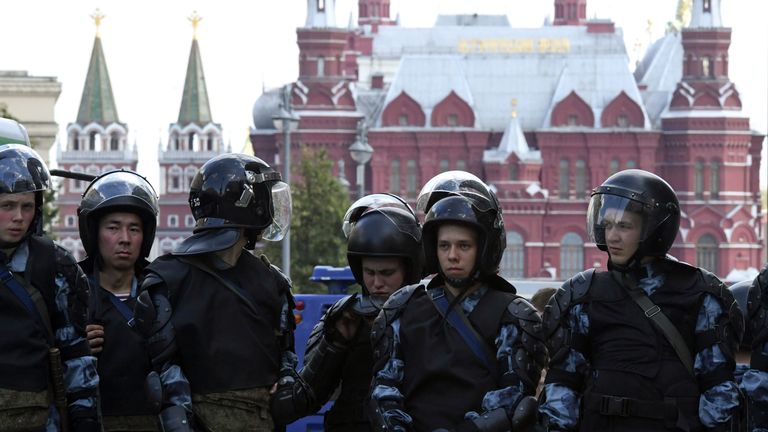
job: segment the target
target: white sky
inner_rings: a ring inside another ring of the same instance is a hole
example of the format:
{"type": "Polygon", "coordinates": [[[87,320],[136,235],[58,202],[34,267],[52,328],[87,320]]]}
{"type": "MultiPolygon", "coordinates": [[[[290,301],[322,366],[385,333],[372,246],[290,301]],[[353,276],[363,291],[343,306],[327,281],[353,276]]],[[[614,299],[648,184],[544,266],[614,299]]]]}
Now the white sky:
{"type": "MultiPolygon", "coordinates": [[[[155,184],[157,177],[156,153],[159,140],[165,142],[169,124],[177,120],[192,32],[187,16],[195,9],[203,16],[198,32],[213,119],[223,125],[225,141],[238,151],[244,144],[251,121],[251,110],[263,87],[272,88],[295,80],[298,75],[298,52],[295,29],[304,26],[307,0],[216,0],[69,0],[3,0],[3,20],[0,50],[0,70],[27,70],[32,75],[57,77],[64,87],[54,112],[62,132],[76,117],[95,32],[91,14],[98,7],[106,16],[101,25],[102,40],[120,120],[128,124],[131,143],[137,142],[141,161],[138,169],[155,184]]],[[[768,120],[768,27],[765,23],[768,8],[766,0],[722,0],[724,24],[733,28],[730,56],[730,77],[740,91],[745,111],[751,116],[751,128],[766,132],[768,120]]],[[[553,12],[554,0],[391,0],[392,18],[399,14],[402,27],[431,27],[438,13],[507,14],[513,27],[539,27],[553,12]]],[[[643,52],[649,40],[662,36],[667,22],[674,19],[677,0],[588,0],[588,18],[610,18],[623,30],[629,55],[634,59],[636,42],[641,43],[643,52]],[[646,29],[649,18],[652,22],[650,38],[646,29]]],[[[352,12],[356,24],[357,0],[336,0],[337,26],[346,27],[352,12]]],[[[763,173],[760,181],[765,189],[766,177],[763,173]]],[[[764,149],[763,172],[766,166],[764,149]]]]}

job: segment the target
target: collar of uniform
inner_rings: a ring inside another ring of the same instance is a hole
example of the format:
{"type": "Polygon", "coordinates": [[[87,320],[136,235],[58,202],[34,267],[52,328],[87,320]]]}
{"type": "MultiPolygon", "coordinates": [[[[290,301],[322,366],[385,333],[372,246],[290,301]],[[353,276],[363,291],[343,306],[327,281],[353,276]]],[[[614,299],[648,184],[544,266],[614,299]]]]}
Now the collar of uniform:
{"type": "Polygon", "coordinates": [[[25,240],[21,242],[12,255],[8,267],[12,272],[20,273],[25,271],[27,263],[29,256],[29,250],[28,241],[25,240]]]}

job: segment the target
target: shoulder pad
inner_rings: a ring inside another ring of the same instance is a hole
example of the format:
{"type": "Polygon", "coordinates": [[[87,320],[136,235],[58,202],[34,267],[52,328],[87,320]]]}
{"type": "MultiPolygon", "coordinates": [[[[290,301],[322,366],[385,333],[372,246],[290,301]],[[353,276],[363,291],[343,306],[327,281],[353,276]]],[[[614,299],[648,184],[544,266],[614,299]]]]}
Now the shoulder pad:
{"type": "Polygon", "coordinates": [[[291,279],[287,276],[276,266],[270,263],[269,259],[266,255],[262,254],[260,257],[261,262],[264,263],[276,279],[280,292],[290,292],[292,287],[292,283],[291,279]]]}
{"type": "Polygon", "coordinates": [[[411,284],[403,287],[394,292],[387,300],[382,309],[389,311],[397,311],[403,308],[414,294],[415,293],[420,290],[425,291],[425,286],[421,284],[411,284]]]}
{"type": "MultiPolygon", "coordinates": [[[[726,322],[719,323],[719,327],[723,329],[729,323],[735,335],[735,344],[738,345],[743,338],[745,329],[745,319],[738,304],[729,288],[718,278],[715,275],[703,268],[697,268],[702,276],[703,284],[702,289],[713,297],[720,305],[724,313],[726,322]]],[[[726,339],[726,334],[722,339],[726,339]]],[[[732,352],[735,352],[735,348],[732,352]]]]}
{"type": "Polygon", "coordinates": [[[145,273],[138,291],[142,292],[153,286],[163,284],[164,282],[163,278],[158,274],[154,272],[149,271],[145,273]]]}
{"type": "Polygon", "coordinates": [[[566,317],[569,310],[573,305],[578,303],[585,297],[589,290],[595,271],[594,269],[589,269],[579,273],[563,283],[560,289],[557,290],[550,300],[545,308],[543,315],[543,320],[544,334],[549,338],[553,333],[559,329],[562,321],[566,317]]]}
{"type": "Polygon", "coordinates": [[[61,265],[72,266],[77,264],[77,262],[73,255],[66,249],[58,244],[54,243],[55,247],[55,251],[57,262],[57,264],[61,265]]]}
{"type": "Polygon", "coordinates": [[[338,318],[345,309],[353,305],[353,304],[357,299],[357,293],[345,296],[338,300],[330,307],[328,309],[321,319],[323,321],[327,321],[331,322],[338,318]]]}
{"type": "Polygon", "coordinates": [[[542,320],[540,316],[533,305],[525,299],[521,297],[517,297],[508,305],[507,310],[518,322],[520,328],[527,333],[535,336],[538,338],[543,338],[542,324],[542,320]]]}
{"type": "Polygon", "coordinates": [[[586,295],[590,287],[592,278],[595,272],[595,268],[593,268],[581,272],[572,277],[562,285],[562,289],[569,289],[572,293],[571,298],[572,302],[577,302],[586,295]]]}

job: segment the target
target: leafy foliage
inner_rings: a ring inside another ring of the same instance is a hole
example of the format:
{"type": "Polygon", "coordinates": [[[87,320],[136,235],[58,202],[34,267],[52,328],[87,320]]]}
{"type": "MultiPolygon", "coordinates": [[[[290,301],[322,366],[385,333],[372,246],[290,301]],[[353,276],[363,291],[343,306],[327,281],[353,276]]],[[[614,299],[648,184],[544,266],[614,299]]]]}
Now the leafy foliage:
{"type": "MultiPolygon", "coordinates": [[[[345,212],[350,203],[348,192],[332,173],[332,163],[325,150],[314,150],[304,147],[302,151],[301,162],[298,168],[298,180],[291,183],[293,206],[291,229],[291,276],[295,293],[325,293],[325,286],[308,281],[315,265],[346,266],[346,241],[341,230],[341,226],[345,212]]],[[[282,241],[267,244],[263,251],[275,264],[280,263],[282,241]]]]}

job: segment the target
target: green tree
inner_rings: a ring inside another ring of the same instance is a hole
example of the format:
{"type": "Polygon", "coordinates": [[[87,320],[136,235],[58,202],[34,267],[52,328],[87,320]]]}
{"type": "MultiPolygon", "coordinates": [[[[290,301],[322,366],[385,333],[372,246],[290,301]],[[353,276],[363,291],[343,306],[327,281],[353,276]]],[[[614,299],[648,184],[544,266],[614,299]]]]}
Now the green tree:
{"type": "MultiPolygon", "coordinates": [[[[54,181],[50,190],[44,192],[43,197],[44,206],[43,209],[43,228],[46,233],[53,238],[54,234],[52,223],[58,214],[58,207],[55,205],[57,189],[57,185],[54,181]]],[[[10,113],[4,104],[0,104],[0,117],[9,119],[21,122],[10,113]]],[[[33,148],[37,147],[31,141],[30,146],[33,148]]]]}
{"type": "MultiPolygon", "coordinates": [[[[295,292],[306,293],[324,293],[325,287],[320,284],[308,282],[315,265],[346,266],[346,241],[341,230],[341,226],[345,212],[350,203],[348,192],[332,174],[332,163],[325,150],[312,150],[305,147],[302,151],[301,163],[298,168],[300,180],[291,184],[293,205],[291,225],[291,275],[295,292]]],[[[276,264],[280,264],[282,242],[267,243],[264,253],[276,264]]]]}

